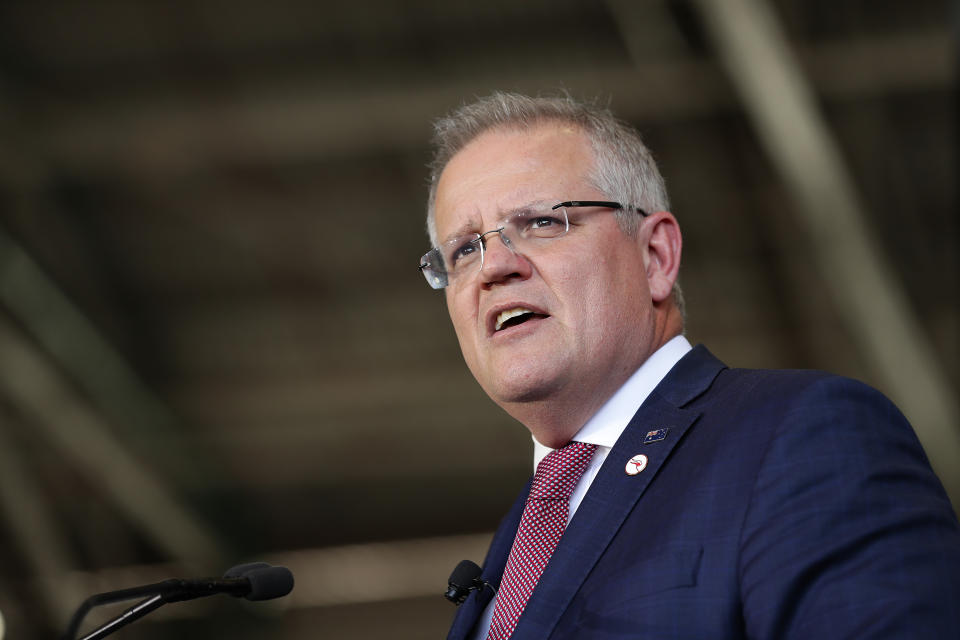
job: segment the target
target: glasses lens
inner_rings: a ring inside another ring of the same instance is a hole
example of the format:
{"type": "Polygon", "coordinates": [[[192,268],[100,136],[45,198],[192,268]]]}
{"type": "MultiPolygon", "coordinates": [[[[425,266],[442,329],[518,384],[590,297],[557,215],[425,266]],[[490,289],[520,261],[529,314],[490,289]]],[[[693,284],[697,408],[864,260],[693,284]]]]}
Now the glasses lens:
{"type": "Polygon", "coordinates": [[[440,248],[442,254],[443,264],[447,272],[453,275],[470,270],[471,268],[479,265],[482,252],[480,236],[476,234],[455,238],[443,244],[440,248]]]}
{"type": "Polygon", "coordinates": [[[420,259],[420,269],[428,284],[434,289],[441,289],[447,286],[448,282],[447,273],[442,267],[442,258],[438,249],[432,249],[420,259]]]}
{"type": "Polygon", "coordinates": [[[511,239],[519,240],[524,243],[541,239],[552,239],[563,235],[569,230],[569,223],[565,208],[553,209],[545,207],[534,209],[527,209],[516,212],[505,222],[505,226],[511,239]]]}
{"type": "MultiPolygon", "coordinates": [[[[499,232],[500,238],[511,251],[522,253],[529,250],[535,250],[540,242],[563,236],[569,229],[568,215],[565,207],[555,209],[548,206],[534,206],[514,212],[504,221],[502,227],[485,232],[484,236],[499,232]]],[[[483,237],[479,234],[471,234],[452,239],[425,254],[421,260],[420,268],[429,285],[436,290],[448,286],[450,278],[479,269],[483,258],[483,237]]]]}
{"type": "Polygon", "coordinates": [[[450,278],[480,267],[482,255],[481,239],[477,233],[453,239],[430,251],[421,258],[420,268],[431,287],[435,289],[440,289],[448,286],[450,278]]]}

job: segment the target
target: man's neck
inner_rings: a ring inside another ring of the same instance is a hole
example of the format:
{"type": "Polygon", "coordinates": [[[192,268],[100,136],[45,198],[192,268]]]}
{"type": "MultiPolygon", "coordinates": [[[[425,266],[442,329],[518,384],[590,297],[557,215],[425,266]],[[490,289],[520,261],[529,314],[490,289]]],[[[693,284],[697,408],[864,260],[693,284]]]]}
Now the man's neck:
{"type": "Polygon", "coordinates": [[[588,421],[657,350],[682,332],[682,326],[678,326],[676,331],[659,341],[656,348],[642,358],[635,366],[625,367],[619,371],[613,371],[594,388],[579,387],[562,389],[547,398],[526,402],[501,405],[510,415],[527,427],[538,442],[550,448],[557,448],[569,442],[574,436],[588,421]]]}

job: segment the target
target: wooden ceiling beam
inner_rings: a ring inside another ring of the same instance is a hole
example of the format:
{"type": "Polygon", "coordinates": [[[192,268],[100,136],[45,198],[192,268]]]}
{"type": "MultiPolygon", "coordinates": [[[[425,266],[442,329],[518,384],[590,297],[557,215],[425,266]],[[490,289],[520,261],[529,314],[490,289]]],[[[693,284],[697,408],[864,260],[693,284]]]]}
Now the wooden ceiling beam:
{"type": "MultiPolygon", "coordinates": [[[[450,68],[451,82],[415,69],[390,69],[391,76],[409,78],[405,83],[382,83],[384,69],[371,69],[369,80],[337,83],[314,75],[282,78],[212,95],[190,96],[159,85],[150,95],[99,101],[62,96],[36,109],[24,124],[38,154],[59,167],[81,173],[118,172],[155,180],[169,180],[221,167],[306,162],[333,157],[424,148],[432,119],[467,99],[501,88],[539,94],[564,87],[575,95],[610,97],[614,110],[623,117],[641,122],[678,121],[736,109],[736,99],[713,61],[692,57],[665,60],[642,60],[616,68],[607,63],[562,69],[528,68],[506,73],[499,69],[483,73],[472,67],[461,74],[450,68]]],[[[950,88],[954,79],[951,57],[953,43],[948,29],[888,37],[867,37],[857,40],[801,47],[799,57],[819,95],[828,100],[844,100],[879,94],[950,88]]]]}
{"type": "MultiPolygon", "coordinates": [[[[730,79],[737,91],[762,143],[796,203],[808,235],[808,250],[814,255],[834,303],[859,348],[883,382],[882,387],[910,419],[956,508],[960,508],[960,429],[956,397],[894,269],[880,247],[839,146],[818,105],[817,83],[806,76],[804,69],[790,47],[773,8],[757,0],[696,0],[696,5],[730,79]]],[[[854,43],[850,55],[859,59],[861,88],[869,78],[883,77],[881,59],[893,64],[899,59],[886,50],[867,55],[854,43]]],[[[850,64],[844,56],[836,64],[850,64]]]]}

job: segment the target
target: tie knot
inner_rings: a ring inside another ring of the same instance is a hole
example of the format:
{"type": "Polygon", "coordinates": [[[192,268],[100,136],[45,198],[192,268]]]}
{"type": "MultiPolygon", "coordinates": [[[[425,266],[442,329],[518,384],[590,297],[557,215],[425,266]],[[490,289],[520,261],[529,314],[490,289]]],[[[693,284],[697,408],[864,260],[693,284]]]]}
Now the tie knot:
{"type": "Polygon", "coordinates": [[[568,500],[574,488],[588,465],[597,445],[574,441],[550,453],[538,464],[531,487],[529,498],[539,500],[568,500]]]}

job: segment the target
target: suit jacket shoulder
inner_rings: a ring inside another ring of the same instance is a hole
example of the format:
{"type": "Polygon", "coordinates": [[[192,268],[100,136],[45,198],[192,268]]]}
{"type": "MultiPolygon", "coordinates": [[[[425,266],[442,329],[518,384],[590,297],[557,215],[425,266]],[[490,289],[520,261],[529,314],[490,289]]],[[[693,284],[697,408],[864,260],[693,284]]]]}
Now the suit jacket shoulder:
{"type": "MultiPolygon", "coordinates": [[[[960,533],[954,513],[909,424],[885,397],[862,383],[818,372],[728,369],[700,346],[680,361],[644,403],[606,459],[530,599],[513,639],[668,638],[927,638],[960,636],[960,533]],[[648,457],[646,469],[633,477],[625,473],[624,463],[638,453],[648,457]],[[664,439],[646,443],[646,433],[667,428],[664,439]]],[[[485,564],[485,574],[498,580],[518,523],[525,491],[501,529],[485,564]]]]}

